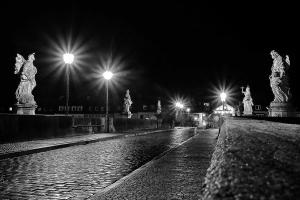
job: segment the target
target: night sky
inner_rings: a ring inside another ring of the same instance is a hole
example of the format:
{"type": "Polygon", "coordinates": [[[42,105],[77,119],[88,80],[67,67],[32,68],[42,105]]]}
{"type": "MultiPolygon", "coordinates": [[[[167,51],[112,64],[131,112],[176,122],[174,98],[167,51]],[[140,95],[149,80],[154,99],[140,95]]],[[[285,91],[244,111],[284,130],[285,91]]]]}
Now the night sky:
{"type": "Polygon", "coordinates": [[[272,62],[270,51],[274,49],[282,56],[289,55],[291,60],[290,81],[294,104],[299,107],[299,53],[299,18],[295,5],[276,4],[256,5],[247,4],[241,5],[217,4],[157,3],[109,3],[94,3],[88,2],[74,3],[50,2],[30,3],[1,4],[1,76],[0,82],[1,92],[1,106],[12,106],[15,102],[14,93],[19,82],[19,76],[13,74],[16,54],[20,53],[26,58],[32,52],[36,53],[36,59],[34,63],[38,70],[36,77],[37,86],[33,92],[38,105],[55,105],[62,101],[65,91],[65,79],[63,67],[59,68],[55,56],[55,44],[60,44],[67,41],[77,42],[81,48],[81,61],[71,75],[71,92],[70,101],[74,104],[85,104],[87,95],[100,104],[104,104],[105,91],[95,74],[101,64],[101,60],[110,58],[117,63],[120,76],[114,87],[110,88],[113,104],[118,104],[122,99],[127,88],[129,88],[134,102],[155,102],[157,98],[168,99],[177,95],[190,98],[197,102],[204,101],[213,102],[216,89],[223,87],[231,89],[232,104],[243,100],[240,87],[249,84],[254,103],[266,107],[273,99],[268,77],[270,73],[272,62]]]}

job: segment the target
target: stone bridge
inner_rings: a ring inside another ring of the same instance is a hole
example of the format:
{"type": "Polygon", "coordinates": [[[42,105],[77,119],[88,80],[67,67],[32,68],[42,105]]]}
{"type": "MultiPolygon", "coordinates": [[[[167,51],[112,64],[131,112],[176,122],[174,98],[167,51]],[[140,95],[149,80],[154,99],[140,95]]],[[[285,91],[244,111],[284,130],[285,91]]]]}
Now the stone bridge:
{"type": "Polygon", "coordinates": [[[222,125],[215,150],[213,154],[210,166],[207,172],[203,194],[205,199],[297,199],[300,195],[300,125],[288,124],[261,120],[234,118],[227,118],[222,125]]]}

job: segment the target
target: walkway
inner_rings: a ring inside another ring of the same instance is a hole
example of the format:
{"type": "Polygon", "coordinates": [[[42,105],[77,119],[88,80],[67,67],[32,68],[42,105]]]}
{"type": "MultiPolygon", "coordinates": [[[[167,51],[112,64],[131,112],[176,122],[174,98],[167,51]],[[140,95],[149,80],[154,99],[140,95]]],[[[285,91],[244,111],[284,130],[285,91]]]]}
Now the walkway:
{"type": "Polygon", "coordinates": [[[199,134],[171,151],[160,158],[155,159],[138,169],[92,197],[93,200],[114,199],[201,199],[201,193],[207,168],[209,167],[211,156],[214,150],[218,129],[211,129],[209,130],[201,130],[199,134]]]}
{"type": "Polygon", "coordinates": [[[109,186],[152,160],[157,156],[177,146],[195,135],[194,129],[188,128],[178,129],[141,135],[136,137],[122,137],[115,139],[111,139],[104,141],[91,143],[86,145],[76,145],[44,152],[4,159],[0,159],[0,199],[35,199],[39,200],[46,199],[86,199],[109,186]]]}
{"type": "Polygon", "coordinates": [[[9,158],[22,155],[26,155],[28,154],[42,152],[55,149],[67,147],[69,146],[85,144],[95,142],[102,141],[110,139],[125,137],[131,136],[142,135],[156,132],[165,131],[167,130],[150,130],[146,131],[144,130],[142,131],[133,131],[126,133],[106,133],[92,134],[73,136],[64,137],[48,139],[36,140],[22,142],[8,143],[0,144],[0,159],[9,158]]]}

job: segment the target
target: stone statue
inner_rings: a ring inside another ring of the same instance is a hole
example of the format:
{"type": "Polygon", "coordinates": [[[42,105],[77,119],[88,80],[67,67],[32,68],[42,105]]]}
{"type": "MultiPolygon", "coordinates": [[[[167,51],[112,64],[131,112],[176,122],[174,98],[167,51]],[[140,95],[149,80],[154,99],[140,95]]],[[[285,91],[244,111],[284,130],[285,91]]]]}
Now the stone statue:
{"type": "Polygon", "coordinates": [[[124,113],[128,115],[128,118],[131,118],[132,114],[130,111],[131,104],[133,103],[130,96],[129,91],[128,89],[127,89],[124,100],[124,113]]]}
{"type": "Polygon", "coordinates": [[[253,110],[252,109],[253,104],[253,100],[251,96],[249,84],[246,88],[246,89],[245,91],[243,86],[242,88],[241,86],[242,92],[244,95],[243,102],[244,106],[244,110],[243,114],[246,115],[252,115],[253,110]]]}
{"type": "Polygon", "coordinates": [[[158,115],[161,114],[161,102],[162,101],[158,100],[157,105],[157,113],[158,115]]]}
{"type": "Polygon", "coordinates": [[[276,103],[286,103],[290,100],[291,96],[288,80],[288,76],[287,71],[289,70],[290,64],[289,56],[287,54],[285,60],[275,51],[273,49],[270,54],[273,60],[273,64],[271,70],[271,74],[269,77],[270,81],[270,85],[272,89],[273,95],[274,93],[274,98],[273,102],[276,103]]]}
{"type": "Polygon", "coordinates": [[[17,54],[14,74],[20,74],[20,82],[17,89],[15,93],[17,102],[17,106],[20,105],[25,105],[28,107],[32,106],[36,106],[36,103],[32,94],[33,89],[36,87],[35,74],[36,76],[37,71],[36,67],[32,64],[35,59],[34,53],[30,55],[29,54],[27,62],[22,55],[18,54],[17,54]]]}

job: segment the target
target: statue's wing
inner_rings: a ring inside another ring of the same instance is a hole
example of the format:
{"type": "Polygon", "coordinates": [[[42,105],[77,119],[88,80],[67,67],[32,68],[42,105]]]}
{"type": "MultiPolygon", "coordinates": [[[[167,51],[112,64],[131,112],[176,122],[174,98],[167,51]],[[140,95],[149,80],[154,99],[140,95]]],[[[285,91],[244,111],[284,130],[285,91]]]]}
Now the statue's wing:
{"type": "Polygon", "coordinates": [[[288,55],[287,54],[285,60],[288,65],[290,66],[290,60],[288,55]]]}
{"type": "Polygon", "coordinates": [[[25,60],[23,56],[19,54],[17,54],[16,61],[20,63],[26,62],[25,61],[25,60]]]}

